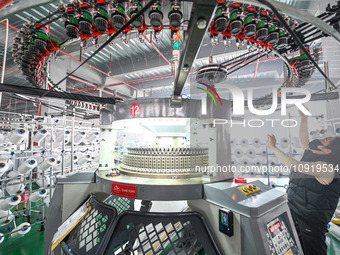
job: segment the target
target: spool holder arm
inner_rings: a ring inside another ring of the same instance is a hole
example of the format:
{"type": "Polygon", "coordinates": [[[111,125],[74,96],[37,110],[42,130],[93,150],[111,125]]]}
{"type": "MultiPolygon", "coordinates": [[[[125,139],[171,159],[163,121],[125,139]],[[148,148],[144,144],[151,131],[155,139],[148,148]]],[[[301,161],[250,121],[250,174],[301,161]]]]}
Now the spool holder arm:
{"type": "MultiPolygon", "coordinates": [[[[339,2],[335,5],[331,7],[329,3],[327,7],[326,8],[326,12],[322,13],[316,17],[323,21],[334,27],[337,31],[340,31],[339,20],[340,22],[340,1],[337,1],[339,2]]],[[[314,27],[315,29],[315,26],[309,23],[305,22],[301,24],[296,28],[296,31],[302,31],[308,28],[314,27]]],[[[321,31],[320,29],[317,30],[321,31]]]]}
{"type": "Polygon", "coordinates": [[[309,59],[313,64],[331,85],[335,88],[337,88],[336,87],[332,81],[329,78],[318,65],[313,58],[309,52],[305,47],[298,36],[296,35],[295,31],[292,30],[282,17],[274,5],[267,0],[257,0],[260,2],[268,6],[278,18],[279,20],[293,38],[296,43],[303,51],[308,57],[309,59]]]}

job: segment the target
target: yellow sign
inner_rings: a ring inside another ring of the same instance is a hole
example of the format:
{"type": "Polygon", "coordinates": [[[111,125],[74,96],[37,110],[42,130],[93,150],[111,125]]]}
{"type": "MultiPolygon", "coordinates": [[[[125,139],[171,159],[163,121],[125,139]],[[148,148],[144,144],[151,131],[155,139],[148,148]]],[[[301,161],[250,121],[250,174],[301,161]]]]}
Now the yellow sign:
{"type": "Polygon", "coordinates": [[[290,249],[283,255],[294,255],[291,249],[290,249]]]}

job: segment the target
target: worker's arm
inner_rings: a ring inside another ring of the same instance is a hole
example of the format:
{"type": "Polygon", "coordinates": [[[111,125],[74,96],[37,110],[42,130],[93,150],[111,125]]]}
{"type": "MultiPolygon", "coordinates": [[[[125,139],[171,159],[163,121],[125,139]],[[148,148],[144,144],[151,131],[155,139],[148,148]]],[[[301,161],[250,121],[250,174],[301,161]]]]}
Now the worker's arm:
{"type": "Polygon", "coordinates": [[[300,111],[299,112],[301,117],[300,128],[299,137],[302,148],[305,150],[309,149],[309,139],[308,122],[308,117],[305,115],[300,111]]]}
{"type": "Polygon", "coordinates": [[[292,158],[286,154],[276,147],[276,139],[274,135],[268,135],[269,145],[276,156],[285,166],[289,167],[290,171],[302,173],[307,175],[314,176],[321,184],[328,185],[333,181],[334,177],[334,171],[331,165],[327,163],[322,161],[312,162],[308,162],[298,161],[292,158]]]}

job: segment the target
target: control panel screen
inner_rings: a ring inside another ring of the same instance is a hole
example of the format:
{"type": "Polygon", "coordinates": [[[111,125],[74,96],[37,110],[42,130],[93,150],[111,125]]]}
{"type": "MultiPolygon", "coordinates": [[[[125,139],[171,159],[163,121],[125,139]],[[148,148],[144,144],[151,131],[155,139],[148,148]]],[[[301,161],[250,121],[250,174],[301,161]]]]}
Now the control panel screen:
{"type": "Polygon", "coordinates": [[[228,221],[228,214],[226,212],[222,212],[221,210],[221,224],[227,226],[227,228],[229,224],[228,221]]]}
{"type": "Polygon", "coordinates": [[[293,233],[288,229],[286,225],[286,221],[284,219],[284,215],[282,215],[278,217],[273,219],[273,220],[266,224],[265,228],[266,230],[266,235],[269,246],[269,249],[272,255],[291,255],[298,254],[298,250],[295,242],[293,238],[293,233]]]}
{"type": "Polygon", "coordinates": [[[279,220],[277,220],[277,221],[274,225],[269,228],[270,232],[273,238],[274,237],[281,232],[281,224],[279,220]]]}
{"type": "Polygon", "coordinates": [[[219,213],[219,231],[229,236],[232,236],[233,234],[233,215],[232,211],[228,210],[221,210],[220,208],[219,213]]]}

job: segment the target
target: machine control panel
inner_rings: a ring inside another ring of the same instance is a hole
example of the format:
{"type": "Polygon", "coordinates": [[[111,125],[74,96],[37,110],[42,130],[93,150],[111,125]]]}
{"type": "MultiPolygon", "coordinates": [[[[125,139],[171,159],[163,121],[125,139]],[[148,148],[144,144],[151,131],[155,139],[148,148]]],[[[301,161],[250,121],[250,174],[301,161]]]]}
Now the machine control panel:
{"type": "Polygon", "coordinates": [[[247,184],[247,185],[239,187],[238,189],[243,193],[246,195],[252,194],[256,192],[260,192],[262,190],[254,184],[247,184]]]}
{"type": "Polygon", "coordinates": [[[228,210],[223,210],[219,209],[219,231],[225,234],[230,237],[233,236],[233,215],[232,211],[228,210]]]}
{"type": "Polygon", "coordinates": [[[292,236],[293,236],[287,228],[284,220],[283,219],[282,215],[281,215],[268,223],[265,228],[266,230],[265,232],[269,246],[270,254],[273,255],[293,255],[298,254],[298,250],[295,242],[292,236]]]}

